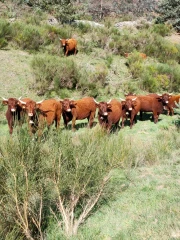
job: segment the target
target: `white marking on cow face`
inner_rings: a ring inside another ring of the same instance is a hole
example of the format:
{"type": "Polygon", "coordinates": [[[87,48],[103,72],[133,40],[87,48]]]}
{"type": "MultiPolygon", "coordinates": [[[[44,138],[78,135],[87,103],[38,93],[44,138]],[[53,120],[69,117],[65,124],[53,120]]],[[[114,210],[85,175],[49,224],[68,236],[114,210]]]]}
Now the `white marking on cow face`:
{"type": "Polygon", "coordinates": [[[129,111],[132,111],[132,107],[131,108],[130,106],[129,111]]]}
{"type": "Polygon", "coordinates": [[[102,116],[99,118],[103,120],[104,119],[102,116]]]}
{"type": "Polygon", "coordinates": [[[28,113],[28,116],[31,117],[33,116],[33,113],[28,113]]]}
{"type": "Polygon", "coordinates": [[[68,107],[67,112],[71,112],[71,109],[69,108],[68,107]]]}
{"type": "Polygon", "coordinates": [[[29,122],[30,124],[34,124],[34,123],[31,119],[29,122]]]}
{"type": "Polygon", "coordinates": [[[164,102],[167,104],[169,101],[164,102]]]}
{"type": "Polygon", "coordinates": [[[126,112],[126,115],[129,115],[129,112],[126,112]]]}
{"type": "Polygon", "coordinates": [[[106,116],[109,114],[106,112],[105,111],[103,115],[106,116]]]}
{"type": "Polygon", "coordinates": [[[11,110],[11,112],[15,112],[16,111],[13,107],[11,110]]]}

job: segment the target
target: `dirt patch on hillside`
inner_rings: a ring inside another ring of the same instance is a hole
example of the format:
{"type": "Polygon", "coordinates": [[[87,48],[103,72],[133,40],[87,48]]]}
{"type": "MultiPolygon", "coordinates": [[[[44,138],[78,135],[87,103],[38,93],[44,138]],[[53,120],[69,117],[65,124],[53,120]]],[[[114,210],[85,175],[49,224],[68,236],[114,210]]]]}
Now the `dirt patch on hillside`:
{"type": "Polygon", "coordinates": [[[175,33],[177,34],[173,34],[170,36],[166,37],[166,39],[167,39],[173,43],[180,44],[180,34],[179,34],[175,33]]]}

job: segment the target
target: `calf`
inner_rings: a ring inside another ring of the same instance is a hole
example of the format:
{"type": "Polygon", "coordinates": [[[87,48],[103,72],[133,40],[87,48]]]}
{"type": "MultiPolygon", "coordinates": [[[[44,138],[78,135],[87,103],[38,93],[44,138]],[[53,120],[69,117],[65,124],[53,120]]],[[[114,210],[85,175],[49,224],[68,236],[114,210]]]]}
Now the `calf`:
{"type": "Polygon", "coordinates": [[[21,117],[22,108],[18,105],[18,99],[14,98],[12,98],[6,99],[4,97],[2,102],[3,104],[8,106],[8,108],[6,112],[6,118],[8,122],[9,132],[11,134],[13,133],[13,129],[15,121],[20,121],[21,117]]]}
{"type": "Polygon", "coordinates": [[[73,39],[60,39],[61,44],[63,48],[64,54],[66,56],[71,55],[69,54],[74,54],[74,56],[77,52],[77,40],[72,38],[73,39]]]}
{"type": "Polygon", "coordinates": [[[117,128],[122,114],[122,106],[120,102],[115,99],[114,99],[107,102],[99,102],[99,103],[95,101],[97,106],[99,110],[98,111],[98,120],[100,125],[109,132],[110,132],[111,129],[113,124],[115,124],[116,129],[117,128]]]}
{"type": "Polygon", "coordinates": [[[88,119],[89,127],[92,127],[96,111],[96,103],[95,103],[93,98],[89,97],[86,97],[79,100],[73,100],[67,99],[61,100],[62,106],[62,113],[65,127],[67,127],[68,121],[69,123],[72,119],[72,130],[75,130],[75,124],[76,120],[81,120],[86,118],[88,119]]]}

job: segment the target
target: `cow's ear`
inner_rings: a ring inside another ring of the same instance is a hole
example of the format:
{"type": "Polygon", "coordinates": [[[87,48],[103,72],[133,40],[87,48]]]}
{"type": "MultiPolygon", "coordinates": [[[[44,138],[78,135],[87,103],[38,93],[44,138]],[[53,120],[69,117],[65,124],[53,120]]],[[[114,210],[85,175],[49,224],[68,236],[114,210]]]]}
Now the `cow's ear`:
{"type": "Polygon", "coordinates": [[[26,104],[24,104],[19,101],[17,103],[21,108],[25,109],[26,108],[26,104]]]}
{"type": "Polygon", "coordinates": [[[37,103],[36,105],[36,109],[39,109],[41,107],[41,103],[37,103]]]}
{"type": "Polygon", "coordinates": [[[72,99],[69,103],[70,107],[76,107],[77,103],[73,100],[72,99]]]}
{"type": "Polygon", "coordinates": [[[111,109],[110,108],[113,106],[111,104],[107,104],[107,108],[111,109]]]}
{"type": "Polygon", "coordinates": [[[96,107],[98,107],[99,109],[100,104],[99,103],[95,103],[96,107]]]}
{"type": "Polygon", "coordinates": [[[8,105],[8,101],[7,100],[3,100],[2,102],[4,105],[8,105]]]}

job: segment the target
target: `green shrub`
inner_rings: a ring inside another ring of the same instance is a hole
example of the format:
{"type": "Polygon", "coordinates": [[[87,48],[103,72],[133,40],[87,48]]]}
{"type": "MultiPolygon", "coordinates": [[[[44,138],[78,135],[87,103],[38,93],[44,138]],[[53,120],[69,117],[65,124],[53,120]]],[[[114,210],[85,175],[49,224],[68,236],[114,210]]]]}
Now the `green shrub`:
{"type": "Polygon", "coordinates": [[[100,92],[103,87],[103,90],[106,85],[106,82],[108,73],[108,69],[107,69],[106,65],[102,64],[97,64],[95,67],[91,72],[86,70],[86,69],[81,70],[80,75],[80,77],[78,83],[78,89],[80,89],[83,95],[86,94],[90,95],[88,96],[96,97],[100,92]]]}
{"type": "Polygon", "coordinates": [[[44,41],[41,34],[41,29],[32,25],[27,25],[20,23],[15,23],[14,25],[13,23],[14,29],[14,36],[13,41],[22,49],[33,50],[38,51],[42,45],[43,45],[44,41]]]}
{"type": "Polygon", "coordinates": [[[172,34],[172,26],[167,24],[153,24],[151,28],[149,29],[150,31],[162,36],[163,37],[170,35],[171,32],[172,34]]]}
{"type": "Polygon", "coordinates": [[[78,81],[79,73],[76,65],[72,58],[61,58],[53,56],[47,55],[38,55],[36,56],[35,56],[31,63],[32,69],[35,76],[35,89],[39,91],[39,92],[43,94],[47,91],[48,92],[54,91],[58,94],[59,90],[63,88],[74,89],[78,81]]]}
{"type": "Polygon", "coordinates": [[[10,24],[10,23],[7,22],[7,21],[0,19],[0,49],[6,47],[8,45],[8,41],[12,38],[12,28],[10,24]]]}

